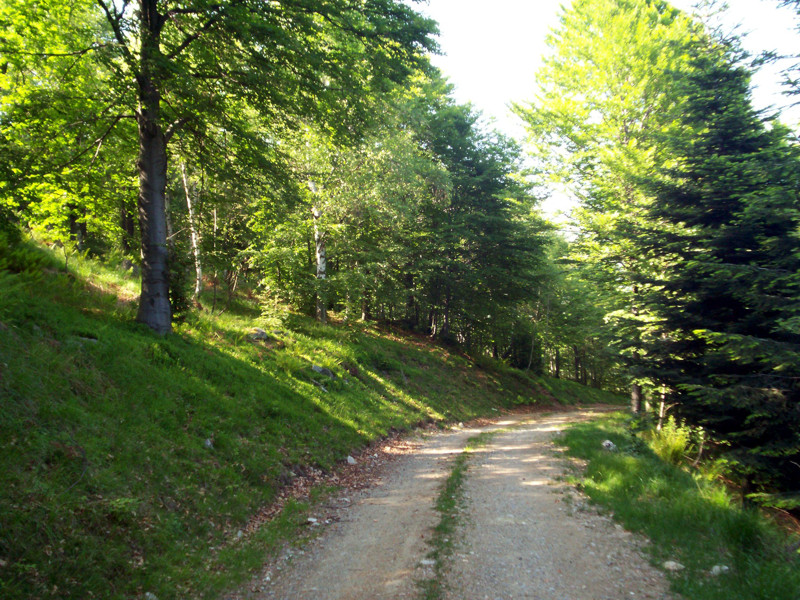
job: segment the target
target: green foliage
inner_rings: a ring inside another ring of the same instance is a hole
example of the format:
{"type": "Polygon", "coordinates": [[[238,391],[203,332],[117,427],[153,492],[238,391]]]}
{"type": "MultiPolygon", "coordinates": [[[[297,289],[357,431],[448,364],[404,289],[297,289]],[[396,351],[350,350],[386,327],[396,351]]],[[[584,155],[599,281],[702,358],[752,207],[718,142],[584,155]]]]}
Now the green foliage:
{"type": "Polygon", "coordinates": [[[182,154],[196,156],[218,180],[236,189],[235,179],[273,180],[286,171],[278,158],[279,136],[306,117],[342,139],[355,139],[370,119],[379,98],[427,63],[424,54],[433,48],[434,24],[405,3],[388,0],[371,0],[355,5],[348,1],[277,4],[262,3],[256,8],[231,1],[217,4],[149,0],[138,7],[110,2],[28,3],[6,0],[0,6],[0,22],[9,33],[0,40],[4,60],[0,84],[0,145],[10,157],[0,184],[0,205],[21,209],[27,220],[57,241],[74,240],[82,252],[93,235],[97,246],[118,243],[129,256],[136,244],[131,209],[131,174],[139,175],[139,224],[144,278],[138,318],[163,334],[169,330],[168,273],[162,249],[167,243],[167,146],[179,133],[182,154]],[[133,165],[137,147],[142,153],[133,165]]]}
{"type": "Polygon", "coordinates": [[[647,548],[655,561],[676,560],[687,568],[671,576],[673,590],[685,597],[700,600],[794,599],[800,584],[798,558],[787,550],[791,540],[755,511],[739,508],[722,485],[698,473],[691,473],[663,461],[629,432],[626,417],[617,414],[589,423],[576,425],[565,432],[562,439],[568,450],[568,454],[589,461],[579,485],[592,500],[611,512],[627,529],[643,533],[654,542],[647,548]],[[728,565],[731,572],[715,577],[706,575],[714,565],[728,565]],[[613,441],[621,452],[607,452],[601,445],[606,438],[613,441]]]}
{"type": "Polygon", "coordinates": [[[675,159],[654,172],[643,185],[656,199],[648,211],[653,225],[643,228],[644,246],[667,258],[659,275],[639,278],[648,306],[657,317],[648,351],[652,376],[669,391],[668,401],[678,401],[678,412],[691,423],[703,426],[713,439],[726,445],[726,454],[746,481],[793,492],[800,470],[796,464],[800,453],[800,394],[797,383],[800,335],[788,325],[797,315],[798,272],[800,183],[796,176],[800,158],[784,127],[763,122],[749,102],[749,70],[739,64],[735,48],[707,40],[692,55],[685,73],[675,81],[685,101],[673,114],[673,125],[659,133],[662,145],[675,159]]]}
{"type": "Polygon", "coordinates": [[[374,124],[359,144],[345,144],[309,123],[287,148],[296,184],[285,192],[285,211],[279,211],[267,197],[248,226],[259,233],[248,252],[263,275],[262,284],[274,298],[292,303],[296,308],[310,314],[323,287],[327,307],[342,312],[348,321],[359,319],[398,323],[458,345],[475,354],[491,351],[520,365],[530,354],[531,324],[526,304],[542,275],[547,225],[532,211],[533,200],[516,175],[519,151],[507,140],[481,130],[472,109],[454,104],[440,75],[434,73],[414,79],[416,87],[385,99],[383,121],[374,124]],[[327,258],[325,282],[316,280],[315,234],[323,241],[327,258]]]}
{"type": "Polygon", "coordinates": [[[549,42],[554,51],[539,74],[540,95],[533,103],[516,109],[526,119],[543,175],[566,183],[581,201],[576,220],[581,230],[570,252],[577,277],[591,283],[596,306],[604,312],[605,340],[623,363],[635,388],[665,399],[690,426],[702,426],[749,483],[792,490],[797,480],[800,449],[797,374],[800,340],[796,327],[798,276],[798,154],[784,127],[762,121],[749,102],[750,71],[734,39],[718,39],[689,17],[665,3],[648,0],[582,0],[565,9],[560,26],[549,42]]]}
{"type": "Polygon", "coordinates": [[[529,103],[517,105],[515,110],[526,123],[540,183],[564,185],[581,203],[572,215],[578,234],[565,256],[571,261],[570,280],[562,289],[574,298],[565,298],[556,307],[565,312],[553,328],[567,339],[551,351],[551,361],[559,363],[565,354],[573,354],[577,363],[590,353],[600,365],[610,358],[627,366],[624,380],[613,366],[608,370],[616,387],[625,380],[641,383],[635,359],[641,351],[641,337],[648,320],[631,279],[638,273],[659,271],[660,259],[642,251],[631,232],[637,228],[649,199],[635,182],[664,159],[649,135],[663,126],[666,111],[681,101],[671,85],[672,72],[680,71],[686,59],[685,48],[697,28],[688,17],[665,2],[646,0],[580,0],[563,9],[559,26],[547,40],[551,51],[537,75],[537,96],[529,103]],[[599,343],[583,346],[582,340],[595,338],[599,343]],[[581,327],[581,321],[590,324],[590,333],[581,327]],[[572,307],[581,315],[575,319],[572,307]]]}
{"type": "Polygon", "coordinates": [[[690,447],[690,442],[692,437],[692,433],[689,427],[676,421],[675,417],[670,415],[660,430],[653,430],[646,439],[655,454],[665,462],[675,465],[679,465],[684,462],[690,447]]]}

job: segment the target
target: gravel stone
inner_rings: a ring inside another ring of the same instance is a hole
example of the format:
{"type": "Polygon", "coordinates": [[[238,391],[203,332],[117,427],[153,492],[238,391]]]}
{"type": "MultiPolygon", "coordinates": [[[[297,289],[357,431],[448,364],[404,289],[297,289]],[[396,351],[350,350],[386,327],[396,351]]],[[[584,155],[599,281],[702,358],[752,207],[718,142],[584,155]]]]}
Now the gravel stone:
{"type": "Polygon", "coordinates": [[[639,541],[609,518],[594,511],[574,489],[557,481],[565,472],[565,460],[558,455],[552,442],[553,435],[567,424],[586,416],[579,413],[561,413],[535,419],[493,439],[491,444],[477,451],[464,486],[468,499],[459,549],[461,560],[455,560],[447,576],[446,600],[482,600],[486,598],[553,600],[617,600],[623,598],[669,599],[668,584],[663,574],[648,563],[641,555],[639,541]]]}

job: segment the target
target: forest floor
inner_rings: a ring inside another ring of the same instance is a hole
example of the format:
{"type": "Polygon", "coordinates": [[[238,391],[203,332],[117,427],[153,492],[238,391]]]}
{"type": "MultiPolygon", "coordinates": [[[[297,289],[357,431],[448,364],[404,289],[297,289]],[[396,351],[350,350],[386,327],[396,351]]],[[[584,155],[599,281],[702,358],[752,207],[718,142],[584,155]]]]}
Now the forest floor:
{"type": "Polygon", "coordinates": [[[313,540],[303,547],[288,547],[236,594],[225,595],[226,599],[362,600],[429,598],[463,599],[574,599],[669,598],[667,577],[649,564],[640,551],[647,541],[628,532],[590,507],[578,492],[561,481],[570,466],[551,441],[566,425],[598,415],[598,408],[566,412],[509,414],[495,420],[441,432],[425,432],[357,459],[354,472],[371,459],[381,465],[370,470],[372,485],[334,494],[309,520],[309,527],[317,530],[313,540]],[[437,497],[467,444],[481,434],[489,440],[471,452],[468,474],[460,487],[455,531],[446,534],[454,539],[437,539],[437,497]],[[432,551],[443,543],[451,549],[445,553],[432,551]],[[423,583],[436,578],[435,593],[423,583]],[[380,460],[383,455],[392,455],[392,460],[380,460]]]}

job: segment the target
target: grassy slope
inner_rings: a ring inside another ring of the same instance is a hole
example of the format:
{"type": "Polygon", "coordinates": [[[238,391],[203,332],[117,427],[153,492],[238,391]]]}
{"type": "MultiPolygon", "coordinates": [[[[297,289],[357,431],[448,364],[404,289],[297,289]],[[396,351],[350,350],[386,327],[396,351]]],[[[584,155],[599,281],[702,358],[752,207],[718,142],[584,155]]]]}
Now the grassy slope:
{"type": "Polygon", "coordinates": [[[297,315],[264,316],[254,305],[242,305],[221,316],[193,315],[164,340],[133,323],[136,282],[91,262],[71,259],[69,275],[56,257],[30,247],[14,251],[0,243],[0,451],[0,598],[132,598],[150,592],[160,598],[215,597],[255,567],[275,540],[295,534],[304,507],[291,505],[275,523],[236,543],[236,533],[259,507],[270,502],[292,473],[309,466],[332,467],[352,450],[394,429],[407,429],[422,421],[466,420],[512,404],[552,401],[552,389],[562,401],[608,401],[614,398],[570,383],[547,381],[497,366],[478,366],[471,360],[418,338],[357,323],[324,327],[297,315]],[[251,342],[246,335],[254,325],[276,333],[266,342],[251,342]],[[334,381],[311,370],[312,363],[335,372],[334,381]]]}
{"type": "Polygon", "coordinates": [[[800,555],[789,549],[796,542],[755,510],[743,510],[713,473],[669,464],[652,451],[669,445],[651,442],[649,446],[629,432],[627,415],[614,414],[597,421],[575,425],[562,437],[570,455],[589,461],[579,485],[593,501],[609,509],[626,528],[643,533],[655,543],[647,546],[657,564],[667,560],[678,561],[687,568],[671,575],[673,589],[689,600],[797,600],[800,596],[800,555]],[[708,574],[716,564],[730,567],[730,572],[715,577],[708,574]],[[601,447],[605,439],[613,441],[621,451],[609,453],[601,447]]]}

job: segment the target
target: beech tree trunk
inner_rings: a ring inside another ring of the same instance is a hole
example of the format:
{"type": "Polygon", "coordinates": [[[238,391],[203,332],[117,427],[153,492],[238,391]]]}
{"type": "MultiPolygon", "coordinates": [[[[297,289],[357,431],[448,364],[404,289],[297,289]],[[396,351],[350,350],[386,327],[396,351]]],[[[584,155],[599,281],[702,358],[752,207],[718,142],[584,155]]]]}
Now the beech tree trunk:
{"type": "Polygon", "coordinates": [[[534,353],[535,346],[536,342],[536,333],[534,332],[531,337],[531,344],[528,363],[525,371],[530,371],[532,364],[534,353]]]}
{"type": "Polygon", "coordinates": [[[635,414],[640,414],[642,410],[642,386],[638,383],[634,383],[631,387],[631,411],[635,414]]]}
{"type": "Polygon", "coordinates": [[[666,411],[667,411],[665,399],[666,397],[665,393],[662,391],[660,395],[658,417],[657,428],[658,432],[662,430],[664,421],[666,417],[666,411]]]}
{"type": "Polygon", "coordinates": [[[579,350],[576,344],[571,347],[573,351],[574,373],[574,381],[580,382],[580,357],[579,350]]]}
{"type": "Polygon", "coordinates": [[[558,347],[556,347],[555,350],[555,371],[554,375],[556,379],[560,378],[560,370],[561,366],[560,362],[560,351],[558,347]]]}
{"type": "Polygon", "coordinates": [[[361,309],[361,320],[366,321],[371,318],[369,298],[366,292],[363,292],[362,296],[361,309]]]}
{"type": "Polygon", "coordinates": [[[139,108],[137,116],[140,150],[137,164],[139,175],[138,215],[142,241],[142,277],[141,294],[137,319],[161,335],[171,332],[171,309],[169,299],[169,283],[165,196],[167,173],[167,138],[161,124],[160,103],[160,93],[156,83],[154,71],[160,55],[160,36],[164,20],[157,10],[157,0],[142,0],[140,13],[142,36],[140,54],[140,71],[136,76],[139,95],[139,108]]]}
{"type": "Polygon", "coordinates": [[[69,212],[68,220],[70,236],[71,241],[75,242],[76,248],[79,252],[83,252],[85,250],[87,234],[87,228],[85,219],[86,213],[85,207],[82,211],[84,219],[79,219],[78,213],[80,209],[76,206],[70,204],[67,208],[69,212]]]}
{"type": "Polygon", "coordinates": [[[135,227],[135,217],[132,209],[124,200],[120,204],[120,224],[123,234],[121,240],[121,250],[126,255],[133,255],[135,244],[134,241],[136,236],[135,227]]]}

